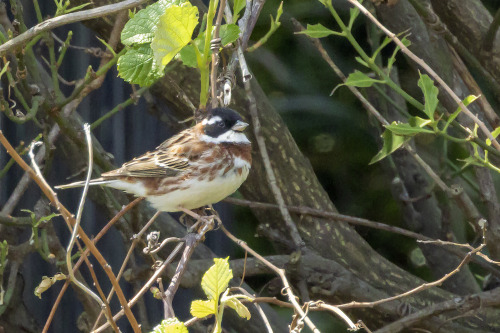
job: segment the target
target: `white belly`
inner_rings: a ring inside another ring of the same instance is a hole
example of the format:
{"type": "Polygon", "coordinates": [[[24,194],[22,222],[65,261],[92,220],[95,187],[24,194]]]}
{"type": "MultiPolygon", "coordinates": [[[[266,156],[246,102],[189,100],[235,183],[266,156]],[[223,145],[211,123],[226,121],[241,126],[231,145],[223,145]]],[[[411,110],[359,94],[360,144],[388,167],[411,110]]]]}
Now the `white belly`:
{"type": "Polygon", "coordinates": [[[156,210],[170,212],[175,212],[180,211],[179,206],[188,209],[193,209],[219,202],[236,191],[248,176],[249,171],[249,167],[242,167],[243,171],[241,175],[233,170],[229,171],[226,175],[217,177],[211,181],[207,179],[202,181],[195,179],[184,182],[182,186],[189,186],[189,189],[185,189],[175,190],[159,196],[153,196],[146,198],[156,210]]]}

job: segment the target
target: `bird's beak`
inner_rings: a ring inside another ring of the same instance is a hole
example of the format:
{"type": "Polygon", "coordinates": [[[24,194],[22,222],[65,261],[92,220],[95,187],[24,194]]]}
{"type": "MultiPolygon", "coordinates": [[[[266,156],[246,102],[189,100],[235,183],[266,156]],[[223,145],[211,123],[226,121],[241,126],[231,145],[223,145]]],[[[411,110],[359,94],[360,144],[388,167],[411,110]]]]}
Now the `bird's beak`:
{"type": "Polygon", "coordinates": [[[245,122],[241,121],[238,120],[232,127],[231,129],[235,131],[240,132],[244,131],[248,126],[249,124],[245,122]]]}

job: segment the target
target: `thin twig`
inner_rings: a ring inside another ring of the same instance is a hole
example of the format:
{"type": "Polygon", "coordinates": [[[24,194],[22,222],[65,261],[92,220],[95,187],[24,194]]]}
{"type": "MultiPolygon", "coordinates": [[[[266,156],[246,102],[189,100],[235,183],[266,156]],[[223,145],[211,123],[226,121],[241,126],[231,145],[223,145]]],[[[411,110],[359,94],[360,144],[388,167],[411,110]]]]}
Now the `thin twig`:
{"type": "Polygon", "coordinates": [[[38,24],[12,39],[3,44],[0,45],[0,57],[13,48],[20,46],[32,38],[43,32],[48,31],[67,24],[93,19],[118,13],[118,12],[136,7],[147,1],[148,0],[128,0],[87,10],[84,10],[55,17],[38,24]]]}
{"type": "MultiPolygon", "coordinates": [[[[161,266],[156,269],[154,273],[141,289],[137,293],[129,302],[128,305],[129,307],[133,307],[138,301],[149,289],[157,280],[162,273],[180,251],[184,243],[179,243],[173,250],[170,254],[168,258],[163,262],[161,266]]],[[[99,333],[105,330],[109,325],[108,321],[92,332],[93,333],[99,333]]],[[[115,321],[121,318],[125,314],[123,309],[116,313],[113,318],[115,321]]]]}
{"type": "MultiPolygon", "coordinates": [[[[293,242],[298,251],[304,244],[304,243],[290,214],[286,207],[286,205],[280,189],[278,185],[274,171],[272,167],[264,138],[261,132],[261,126],[258,114],[256,101],[252,91],[251,84],[249,81],[244,81],[244,84],[247,97],[249,101],[249,109],[253,125],[254,134],[256,138],[259,149],[264,165],[268,182],[272,192],[280,208],[280,212],[289,231],[293,242]]],[[[239,47],[239,58],[242,74],[249,72],[248,69],[244,67],[246,63],[243,56],[241,47],[239,47]]]]}
{"type": "MultiPolygon", "coordinates": [[[[75,219],[71,213],[59,201],[56,194],[49,185],[48,186],[44,178],[37,175],[33,169],[24,161],[10,144],[1,131],[0,132],[0,141],[7,151],[16,161],[30,176],[34,180],[45,195],[61,214],[66,222],[72,227],[75,225],[75,219]]],[[[97,260],[107,275],[110,281],[117,289],[117,293],[120,303],[123,307],[129,321],[135,333],[141,332],[139,326],[133,314],[127,304],[126,299],[122,291],[110,266],[102,255],[81,227],[79,227],[78,230],[80,238],[97,260]]]]}
{"type": "MultiPolygon", "coordinates": [[[[269,333],[273,333],[273,330],[265,313],[260,305],[256,302],[252,302],[256,308],[260,315],[265,325],[267,330],[269,333]]],[[[250,293],[240,286],[241,287],[232,287],[231,290],[237,290],[243,294],[253,299],[255,298],[255,296],[250,294],[250,293]]]]}
{"type": "MultiPolygon", "coordinates": [[[[141,197],[137,198],[133,201],[120,210],[101,230],[92,241],[95,244],[104,236],[113,225],[131,209],[137,204],[145,198],[141,197]]],[[[56,311],[59,304],[62,298],[69,285],[69,280],[66,281],[58,295],[58,296],[52,307],[51,311],[47,320],[44,326],[42,333],[47,333],[56,311]]],[[[73,270],[75,272],[77,271],[84,260],[91,251],[87,248],[82,254],[76,264],[74,265],[73,270]]]]}
{"type": "Polygon", "coordinates": [[[459,106],[464,114],[465,114],[474,121],[485,135],[489,138],[496,149],[500,151],[500,145],[492,135],[490,131],[484,123],[466,107],[462,101],[446,83],[428,64],[417,56],[405,46],[397,36],[389,30],[381,23],[361,4],[356,0],[346,0],[356,7],[369,19],[375,24],[392,40],[400,47],[401,51],[426,71],[452,98],[459,106]]]}
{"type": "Polygon", "coordinates": [[[293,305],[294,309],[305,321],[308,326],[314,333],[318,333],[320,332],[308,316],[304,312],[298,302],[296,297],[293,293],[292,289],[285,274],[285,270],[277,267],[262,256],[252,249],[243,241],[237,238],[233,235],[224,227],[222,223],[219,218],[220,224],[220,228],[226,235],[229,238],[234,242],[259,260],[276,273],[281,279],[284,286],[284,294],[289,300],[293,305]]]}
{"type": "MultiPolygon", "coordinates": [[[[85,136],[87,141],[88,153],[88,170],[85,185],[81,197],[80,203],[77,210],[77,214],[71,237],[67,248],[66,255],[66,262],[68,271],[71,281],[75,284],[86,293],[88,294],[97,301],[103,310],[105,309],[105,305],[101,298],[81,282],[74,276],[72,260],[72,252],[75,242],[77,235],[78,229],[80,225],[84,205],[87,195],[90,181],[92,176],[93,156],[92,142],[91,141],[89,124],[84,124],[84,128],[85,136]]],[[[32,159],[33,166],[35,166],[34,157],[30,151],[30,156],[32,159]]],[[[39,172],[37,169],[37,173],[39,172]]]]}
{"type": "MultiPolygon", "coordinates": [[[[117,275],[117,279],[119,282],[124,272],[130,258],[136,246],[140,240],[143,234],[151,225],[156,219],[160,215],[161,211],[157,211],[140,231],[139,233],[133,236],[133,241],[129,249],[117,275]]],[[[93,326],[92,330],[95,330],[103,314],[105,313],[101,310],[93,326]]],[[[112,287],[106,299],[109,303],[114,293],[114,287],[112,287]]]]}
{"type": "Polygon", "coordinates": [[[217,71],[219,63],[219,50],[220,42],[219,33],[225,6],[226,4],[226,0],[221,0],[219,6],[215,27],[215,29],[212,41],[212,55],[211,72],[210,76],[211,80],[211,94],[212,98],[211,103],[212,108],[216,108],[218,104],[217,91],[218,84],[217,83],[217,71]]]}
{"type": "MultiPolygon", "coordinates": [[[[164,304],[164,319],[176,317],[175,315],[172,304],[173,299],[177,290],[180,285],[181,279],[187,268],[187,264],[199,242],[204,238],[205,233],[213,229],[214,224],[213,219],[203,219],[199,215],[198,222],[203,222],[202,226],[197,233],[189,233],[185,238],[185,248],[180,261],[177,266],[176,270],[166,291],[162,293],[162,297],[164,304]]],[[[181,210],[187,213],[187,210],[183,209],[181,210]]],[[[215,214],[214,218],[218,218],[215,214]]]]}
{"type": "Polygon", "coordinates": [[[403,293],[399,294],[395,296],[386,298],[371,302],[352,302],[344,304],[337,305],[338,308],[345,309],[356,308],[369,307],[373,307],[378,305],[384,303],[400,299],[407,296],[412,295],[431,288],[436,286],[440,286],[441,284],[452,276],[459,272],[461,268],[469,262],[474,254],[480,251],[484,248],[486,244],[481,244],[480,246],[469,252],[467,254],[456,268],[452,271],[446,274],[441,278],[433,282],[428,283],[424,283],[415,288],[403,293]]]}

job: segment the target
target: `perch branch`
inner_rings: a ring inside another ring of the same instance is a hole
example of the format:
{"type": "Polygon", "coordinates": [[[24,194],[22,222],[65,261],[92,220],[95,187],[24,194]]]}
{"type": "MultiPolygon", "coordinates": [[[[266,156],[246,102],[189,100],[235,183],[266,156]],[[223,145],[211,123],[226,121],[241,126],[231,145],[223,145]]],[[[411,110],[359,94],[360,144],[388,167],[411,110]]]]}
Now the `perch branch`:
{"type": "Polygon", "coordinates": [[[84,10],[55,17],[38,24],[12,39],[0,45],[0,56],[3,55],[11,49],[22,45],[32,38],[43,32],[51,30],[58,27],[72,23],[88,20],[105,16],[115,14],[121,11],[133,8],[147,1],[148,0],[127,0],[121,2],[87,10],[84,10]]]}

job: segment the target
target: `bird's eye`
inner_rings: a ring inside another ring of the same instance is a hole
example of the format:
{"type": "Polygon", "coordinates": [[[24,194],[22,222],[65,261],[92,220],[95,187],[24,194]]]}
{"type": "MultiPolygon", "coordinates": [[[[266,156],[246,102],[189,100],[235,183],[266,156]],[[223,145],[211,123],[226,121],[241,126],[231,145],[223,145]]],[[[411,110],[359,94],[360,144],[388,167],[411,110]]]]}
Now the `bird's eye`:
{"type": "Polygon", "coordinates": [[[225,126],[224,122],[220,121],[216,123],[218,124],[217,125],[220,127],[224,127],[225,126]]]}

